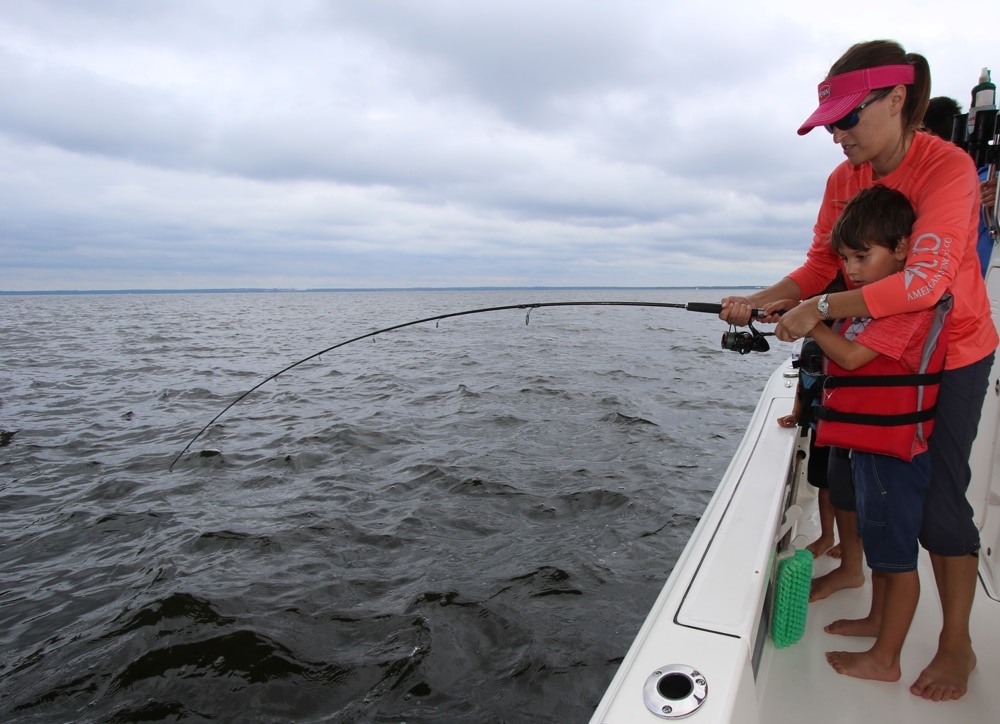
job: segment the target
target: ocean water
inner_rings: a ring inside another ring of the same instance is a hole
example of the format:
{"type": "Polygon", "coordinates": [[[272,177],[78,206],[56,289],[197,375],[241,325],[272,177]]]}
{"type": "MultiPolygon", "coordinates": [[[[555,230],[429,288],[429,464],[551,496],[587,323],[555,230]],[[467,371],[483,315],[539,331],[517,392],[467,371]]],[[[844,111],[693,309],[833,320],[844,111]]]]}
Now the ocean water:
{"type": "Polygon", "coordinates": [[[719,346],[725,325],[713,315],[642,307],[565,307],[493,312],[416,325],[346,346],[284,372],[228,411],[168,470],[172,460],[207,422],[241,393],[294,362],[346,339],[411,320],[473,308],[549,301],[719,301],[722,290],[496,291],[0,296],[0,719],[8,721],[580,722],[595,708],[701,514],[740,439],[766,377],[789,351],[778,342],[769,353],[740,356],[719,346]]]}

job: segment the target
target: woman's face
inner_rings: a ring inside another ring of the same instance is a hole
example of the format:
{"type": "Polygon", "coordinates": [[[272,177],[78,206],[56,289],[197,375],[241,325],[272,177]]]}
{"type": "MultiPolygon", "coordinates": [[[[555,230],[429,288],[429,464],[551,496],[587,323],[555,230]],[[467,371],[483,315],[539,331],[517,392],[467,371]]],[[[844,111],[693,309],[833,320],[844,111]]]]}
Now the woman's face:
{"type": "Polygon", "coordinates": [[[856,166],[869,161],[878,173],[880,166],[891,160],[898,151],[902,134],[902,125],[900,116],[905,98],[905,86],[897,86],[887,95],[878,99],[876,92],[872,92],[865,100],[867,105],[858,112],[858,124],[847,130],[842,130],[833,126],[833,141],[842,147],[844,154],[849,162],[856,166]]]}

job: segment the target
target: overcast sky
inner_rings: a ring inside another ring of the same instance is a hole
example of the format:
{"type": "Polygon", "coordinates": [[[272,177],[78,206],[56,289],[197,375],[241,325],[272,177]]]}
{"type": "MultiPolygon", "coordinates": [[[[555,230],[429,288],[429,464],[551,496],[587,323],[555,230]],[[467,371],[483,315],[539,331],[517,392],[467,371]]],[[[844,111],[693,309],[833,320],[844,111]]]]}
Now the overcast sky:
{"type": "Polygon", "coordinates": [[[823,129],[799,138],[795,130],[816,105],[816,86],[839,55],[856,41],[889,37],[930,59],[936,95],[952,95],[966,107],[982,66],[1000,66],[1000,14],[996,0],[878,2],[598,0],[271,0],[0,0],[0,290],[516,286],[653,286],[770,284],[795,267],[804,257],[826,175],[844,157],[823,129]]]}

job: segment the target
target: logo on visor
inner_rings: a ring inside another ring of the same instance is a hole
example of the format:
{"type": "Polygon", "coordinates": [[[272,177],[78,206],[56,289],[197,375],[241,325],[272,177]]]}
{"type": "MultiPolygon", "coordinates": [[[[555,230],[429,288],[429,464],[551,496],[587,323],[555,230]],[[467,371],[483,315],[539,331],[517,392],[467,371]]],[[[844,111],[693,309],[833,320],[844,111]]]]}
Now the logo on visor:
{"type": "Polygon", "coordinates": [[[824,84],[818,87],[818,99],[821,104],[828,100],[831,95],[831,88],[829,84],[824,84]]]}

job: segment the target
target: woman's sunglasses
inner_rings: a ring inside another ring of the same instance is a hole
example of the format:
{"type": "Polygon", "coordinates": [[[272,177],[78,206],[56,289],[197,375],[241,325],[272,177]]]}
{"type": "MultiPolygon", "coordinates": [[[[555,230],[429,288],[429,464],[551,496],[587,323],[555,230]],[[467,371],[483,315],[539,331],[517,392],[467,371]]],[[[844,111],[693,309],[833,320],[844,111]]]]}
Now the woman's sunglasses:
{"type": "Polygon", "coordinates": [[[827,131],[832,134],[835,128],[844,131],[848,130],[856,126],[860,119],[859,113],[868,106],[885,97],[892,91],[891,87],[879,91],[876,96],[853,109],[852,111],[836,122],[824,126],[827,131]]]}

